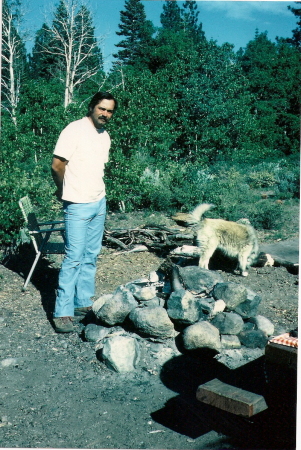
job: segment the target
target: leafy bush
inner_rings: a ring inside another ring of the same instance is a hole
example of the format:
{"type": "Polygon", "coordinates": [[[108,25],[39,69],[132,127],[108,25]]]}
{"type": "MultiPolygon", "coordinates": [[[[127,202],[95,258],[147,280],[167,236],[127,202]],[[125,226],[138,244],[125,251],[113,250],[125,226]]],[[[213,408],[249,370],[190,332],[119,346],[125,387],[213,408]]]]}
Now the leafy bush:
{"type": "Polygon", "coordinates": [[[253,172],[248,176],[249,185],[255,188],[262,187],[268,187],[272,186],[276,184],[276,179],[274,174],[266,170],[261,170],[263,171],[253,172]]]}
{"type": "Polygon", "coordinates": [[[250,204],[248,217],[254,227],[259,230],[279,230],[283,225],[287,219],[287,211],[285,216],[284,212],[283,205],[269,202],[268,200],[260,200],[254,204],[250,204]]]}

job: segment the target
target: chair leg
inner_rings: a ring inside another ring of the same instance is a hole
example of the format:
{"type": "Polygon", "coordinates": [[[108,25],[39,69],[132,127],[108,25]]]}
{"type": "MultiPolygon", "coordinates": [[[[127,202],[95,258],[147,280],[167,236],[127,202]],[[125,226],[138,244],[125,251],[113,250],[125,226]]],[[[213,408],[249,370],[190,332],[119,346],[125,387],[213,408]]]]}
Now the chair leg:
{"type": "Polygon", "coordinates": [[[34,262],[32,266],[25,282],[23,286],[22,291],[25,291],[29,282],[31,278],[35,268],[41,255],[41,252],[39,251],[36,256],[34,262]]]}

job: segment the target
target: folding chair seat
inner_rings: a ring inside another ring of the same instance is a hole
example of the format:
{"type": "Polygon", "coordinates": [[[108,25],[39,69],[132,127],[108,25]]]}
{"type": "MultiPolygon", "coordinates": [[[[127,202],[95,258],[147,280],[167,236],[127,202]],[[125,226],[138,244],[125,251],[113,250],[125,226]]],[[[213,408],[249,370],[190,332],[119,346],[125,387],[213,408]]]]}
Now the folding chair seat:
{"type": "Polygon", "coordinates": [[[29,197],[25,196],[19,200],[19,205],[23,215],[28,232],[36,254],[36,256],[29,273],[26,279],[22,290],[25,291],[41,255],[58,254],[65,254],[65,228],[61,225],[65,222],[62,220],[39,223],[37,219],[29,197]],[[49,242],[50,237],[53,232],[59,233],[63,239],[63,242],[49,242]]]}

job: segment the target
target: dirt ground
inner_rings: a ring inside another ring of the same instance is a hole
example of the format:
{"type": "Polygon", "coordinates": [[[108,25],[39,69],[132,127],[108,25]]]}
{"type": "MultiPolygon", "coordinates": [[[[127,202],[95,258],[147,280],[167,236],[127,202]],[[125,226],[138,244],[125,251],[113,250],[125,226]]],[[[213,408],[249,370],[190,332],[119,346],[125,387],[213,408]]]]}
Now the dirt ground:
{"type": "MultiPolygon", "coordinates": [[[[193,411],[183,407],[187,400],[194,398],[197,386],[217,376],[216,365],[194,355],[183,355],[179,353],[169,361],[162,362],[158,356],[162,349],[172,346],[172,342],[140,339],[141,359],[136,372],[124,374],[115,373],[106,367],[98,358],[94,343],[84,341],[82,333],[84,324],[76,321],[76,331],[70,335],[55,334],[49,318],[53,309],[60,259],[50,262],[44,258],[39,265],[26,292],[21,289],[33,256],[26,247],[22,254],[11,258],[5,266],[0,264],[1,301],[0,324],[0,446],[7,448],[94,448],[98,449],[115,448],[138,449],[202,449],[251,448],[250,441],[239,432],[240,426],[237,422],[237,433],[226,433],[206,422],[206,417],[200,424],[193,411]]],[[[298,276],[290,273],[283,267],[251,268],[248,278],[239,277],[225,271],[220,271],[225,280],[240,282],[262,296],[259,313],[270,319],[275,324],[275,335],[294,329],[298,321],[298,276]]],[[[100,294],[113,292],[119,285],[148,275],[150,271],[157,270],[164,260],[164,256],[149,252],[137,253],[121,253],[116,249],[104,248],[99,258],[96,282],[96,299],[100,294]]],[[[128,223],[129,217],[125,215],[117,217],[113,215],[108,218],[109,226],[118,222],[121,227],[128,223]]],[[[272,443],[268,448],[291,448],[278,440],[278,446],[272,443]]],[[[257,376],[265,378],[261,365],[257,376]]]]}

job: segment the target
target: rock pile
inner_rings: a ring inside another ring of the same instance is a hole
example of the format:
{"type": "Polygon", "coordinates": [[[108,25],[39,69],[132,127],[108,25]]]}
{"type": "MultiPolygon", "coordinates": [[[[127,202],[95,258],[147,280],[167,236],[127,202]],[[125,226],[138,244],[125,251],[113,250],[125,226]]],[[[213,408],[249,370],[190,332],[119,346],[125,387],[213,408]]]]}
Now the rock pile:
{"type": "Polygon", "coordinates": [[[258,348],[262,349],[266,346],[268,338],[274,331],[274,325],[266,318],[257,314],[261,297],[250,289],[233,282],[225,282],[219,273],[194,266],[178,267],[171,280],[166,276],[153,272],[148,277],[119,286],[112,294],[103,295],[93,303],[91,320],[83,331],[87,341],[96,342],[102,359],[110,368],[119,372],[133,371],[137,366],[140,358],[139,339],[144,338],[159,340],[178,339],[185,351],[193,351],[203,349],[213,350],[217,354],[227,350],[245,348],[253,349],[258,348]]]}

